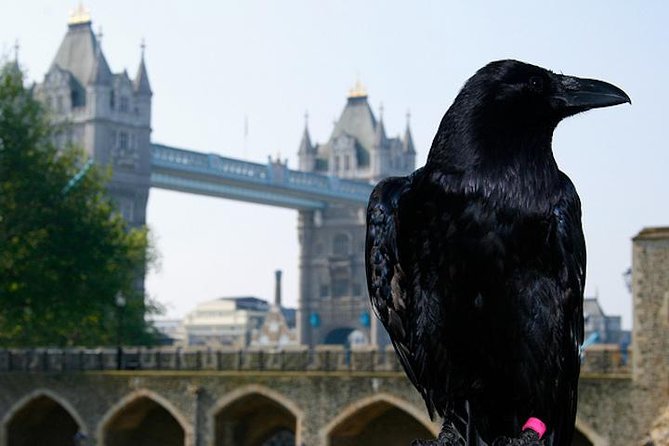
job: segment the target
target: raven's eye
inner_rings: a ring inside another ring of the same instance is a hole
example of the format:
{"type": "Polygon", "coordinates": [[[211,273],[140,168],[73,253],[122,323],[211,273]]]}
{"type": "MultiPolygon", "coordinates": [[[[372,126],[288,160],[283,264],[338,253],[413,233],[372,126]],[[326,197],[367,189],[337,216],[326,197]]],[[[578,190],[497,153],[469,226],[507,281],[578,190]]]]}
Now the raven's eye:
{"type": "Polygon", "coordinates": [[[537,91],[542,91],[544,86],[544,82],[542,77],[538,76],[532,76],[529,80],[529,84],[532,88],[533,89],[537,91]]]}

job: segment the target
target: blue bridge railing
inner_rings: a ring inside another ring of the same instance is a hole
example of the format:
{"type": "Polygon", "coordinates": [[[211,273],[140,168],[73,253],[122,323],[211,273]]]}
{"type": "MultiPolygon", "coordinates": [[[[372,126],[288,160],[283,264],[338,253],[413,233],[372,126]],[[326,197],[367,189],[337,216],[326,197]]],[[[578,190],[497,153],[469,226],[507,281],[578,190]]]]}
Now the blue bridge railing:
{"type": "Polygon", "coordinates": [[[269,160],[267,164],[262,164],[175,148],[153,143],[150,148],[152,152],[151,183],[153,187],[215,196],[297,209],[321,209],[333,203],[365,206],[374,187],[368,183],[289,169],[283,162],[269,160]]]}

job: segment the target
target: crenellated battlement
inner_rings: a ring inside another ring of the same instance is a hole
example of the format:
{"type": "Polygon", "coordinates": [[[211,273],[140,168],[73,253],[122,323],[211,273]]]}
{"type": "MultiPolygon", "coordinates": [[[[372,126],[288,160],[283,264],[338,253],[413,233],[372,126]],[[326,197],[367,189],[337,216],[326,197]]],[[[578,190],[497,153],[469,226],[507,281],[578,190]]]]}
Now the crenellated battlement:
{"type": "MultiPolygon", "coordinates": [[[[310,350],[306,345],[280,349],[250,349],[191,347],[180,348],[170,347],[149,348],[143,347],[124,347],[120,349],[110,347],[57,349],[53,348],[11,349],[0,350],[0,372],[66,372],[124,370],[206,371],[341,372],[393,372],[402,373],[402,369],[391,346],[381,350],[373,347],[361,346],[348,349],[338,345],[319,345],[310,350]]],[[[609,345],[587,350],[581,371],[584,376],[606,374],[626,375],[631,373],[631,351],[622,352],[616,345],[609,345]]]]}

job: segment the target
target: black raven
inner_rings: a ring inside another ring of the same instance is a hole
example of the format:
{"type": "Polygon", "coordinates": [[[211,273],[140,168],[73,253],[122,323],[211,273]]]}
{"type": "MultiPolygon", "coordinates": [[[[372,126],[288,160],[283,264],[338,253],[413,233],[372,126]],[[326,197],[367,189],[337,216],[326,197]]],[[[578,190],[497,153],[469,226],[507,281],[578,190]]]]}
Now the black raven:
{"type": "Polygon", "coordinates": [[[552,135],[558,123],[564,118],[589,109],[631,102],[623,90],[602,81],[566,76],[510,59],[489,63],[468,80],[444,116],[432,144],[426,165],[407,177],[387,178],[378,184],[371,195],[367,212],[366,271],[371,304],[388,332],[404,370],[422,396],[432,417],[437,414],[445,419],[438,444],[469,445],[528,444],[512,438],[525,438],[537,442],[545,423],[544,445],[570,446],[574,428],[579,370],[579,347],[583,339],[582,306],[586,258],[579,198],[570,179],[559,170],[552,153],[552,135]],[[530,430],[524,430],[529,418],[530,430]]]}

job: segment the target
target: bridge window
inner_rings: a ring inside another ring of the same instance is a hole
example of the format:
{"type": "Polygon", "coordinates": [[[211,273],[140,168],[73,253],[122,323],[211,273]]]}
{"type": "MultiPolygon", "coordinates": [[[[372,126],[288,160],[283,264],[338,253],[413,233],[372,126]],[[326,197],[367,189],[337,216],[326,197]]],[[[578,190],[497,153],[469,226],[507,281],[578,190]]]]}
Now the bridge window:
{"type": "Polygon", "coordinates": [[[332,293],[333,297],[343,297],[348,295],[348,280],[345,278],[334,278],[333,280],[332,293]]]}
{"type": "Polygon", "coordinates": [[[346,268],[337,268],[332,271],[331,284],[332,282],[332,297],[341,297],[350,295],[350,291],[349,287],[350,283],[349,276],[348,272],[346,268]]]}
{"type": "Polygon", "coordinates": [[[320,293],[319,293],[321,298],[324,298],[329,296],[329,287],[326,285],[321,285],[320,288],[320,293]]]}
{"type": "Polygon", "coordinates": [[[339,156],[335,156],[334,159],[334,169],[335,173],[338,173],[340,169],[340,160],[339,156]]]}
{"type": "Polygon", "coordinates": [[[349,237],[345,234],[337,234],[333,240],[333,254],[339,256],[347,256],[350,252],[350,248],[349,237]]]}
{"type": "Polygon", "coordinates": [[[116,144],[117,148],[122,149],[124,150],[129,148],[129,136],[127,132],[123,131],[118,131],[117,134],[117,140],[116,144]]]}
{"type": "Polygon", "coordinates": [[[122,96],[120,97],[119,106],[119,110],[122,112],[128,112],[130,107],[129,106],[129,98],[126,96],[122,96]]]}
{"type": "Polygon", "coordinates": [[[45,395],[41,395],[31,400],[14,414],[7,424],[7,445],[12,446],[50,445],[63,446],[75,444],[75,436],[80,432],[80,427],[69,412],[56,401],[45,395]]]}
{"type": "Polygon", "coordinates": [[[274,400],[258,393],[252,393],[236,400],[222,409],[215,417],[215,446],[294,446],[297,421],[296,417],[286,407],[274,400]]]}
{"type": "Polygon", "coordinates": [[[404,410],[386,401],[377,401],[366,406],[353,413],[333,428],[329,435],[329,446],[348,446],[359,445],[372,446],[401,445],[408,444],[417,439],[435,439],[434,435],[420,422],[404,410]]]}
{"type": "Polygon", "coordinates": [[[185,439],[184,429],[168,410],[149,397],[144,396],[132,401],[117,413],[107,424],[104,432],[105,446],[123,446],[127,445],[148,446],[158,445],[165,446],[183,446],[185,439]]]}

